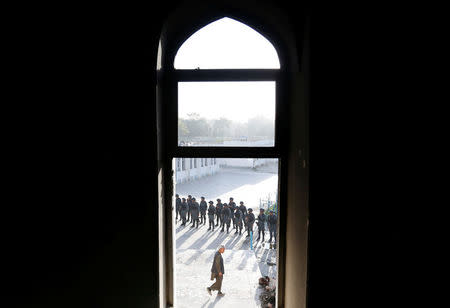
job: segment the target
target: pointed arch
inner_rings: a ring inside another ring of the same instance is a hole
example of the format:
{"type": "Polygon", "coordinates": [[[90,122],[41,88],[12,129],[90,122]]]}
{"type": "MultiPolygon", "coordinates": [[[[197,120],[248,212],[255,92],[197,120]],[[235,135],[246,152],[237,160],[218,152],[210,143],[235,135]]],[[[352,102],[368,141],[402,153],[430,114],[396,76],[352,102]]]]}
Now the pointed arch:
{"type": "Polygon", "coordinates": [[[213,22],[198,30],[185,41],[179,48],[175,57],[174,64],[175,69],[257,69],[280,69],[280,63],[277,51],[270,41],[257,31],[245,24],[228,17],[224,17],[213,22]]]}

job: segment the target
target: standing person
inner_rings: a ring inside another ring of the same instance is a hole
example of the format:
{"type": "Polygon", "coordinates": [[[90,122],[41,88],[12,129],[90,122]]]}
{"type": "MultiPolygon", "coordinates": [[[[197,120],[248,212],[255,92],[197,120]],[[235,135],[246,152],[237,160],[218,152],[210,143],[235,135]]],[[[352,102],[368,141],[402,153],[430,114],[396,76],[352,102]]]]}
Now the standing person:
{"type": "Polygon", "coordinates": [[[221,288],[223,279],[224,271],[224,264],[223,259],[221,254],[223,254],[225,250],[225,246],[221,245],[218,250],[215,254],[211,270],[211,280],[217,279],[216,280],[211,286],[206,288],[209,295],[212,295],[211,291],[216,290],[218,291],[218,296],[222,296],[226,294],[221,292],[221,288]]]}
{"type": "Polygon", "coordinates": [[[217,199],[216,202],[217,200],[216,209],[216,213],[217,221],[215,226],[218,226],[219,225],[219,221],[220,221],[220,225],[222,224],[221,217],[221,213],[223,206],[221,202],[221,199],[217,199]]]}
{"type": "Polygon", "coordinates": [[[201,200],[199,208],[200,206],[200,220],[201,218],[200,224],[206,224],[206,215],[207,207],[208,207],[204,197],[202,195],[201,200]]]}
{"type": "Polygon", "coordinates": [[[230,197],[229,199],[229,203],[228,203],[231,213],[232,216],[230,217],[234,218],[232,220],[233,228],[235,228],[235,226],[234,213],[237,207],[233,197],[230,197]]]}
{"type": "Polygon", "coordinates": [[[216,209],[215,208],[214,203],[213,201],[209,201],[208,215],[209,221],[209,228],[206,230],[211,230],[211,226],[212,227],[212,231],[214,231],[214,217],[216,209]]]}
{"type": "Polygon", "coordinates": [[[185,198],[182,198],[182,200],[180,210],[180,214],[182,221],[181,227],[186,225],[186,215],[188,211],[188,206],[185,198]]]}
{"type": "Polygon", "coordinates": [[[252,212],[252,208],[248,208],[248,213],[246,217],[246,225],[247,231],[248,233],[246,237],[250,237],[250,232],[253,231],[253,224],[255,221],[255,217],[253,213],[252,212]]]}
{"type": "Polygon", "coordinates": [[[187,222],[191,221],[190,220],[191,214],[191,210],[192,196],[190,195],[188,195],[187,202],[188,207],[188,211],[187,214],[188,212],[187,222]]]}
{"type": "Polygon", "coordinates": [[[236,231],[235,234],[237,234],[239,228],[239,234],[240,236],[242,231],[243,225],[243,212],[238,209],[237,209],[234,214],[235,223],[236,227],[236,231]]]}
{"type": "Polygon", "coordinates": [[[224,202],[224,206],[222,212],[223,219],[222,228],[221,232],[224,232],[225,223],[227,227],[227,233],[228,235],[231,221],[231,213],[230,206],[225,203],[224,202]]]}
{"type": "Polygon", "coordinates": [[[267,216],[264,213],[264,209],[260,208],[260,213],[257,218],[258,222],[257,221],[258,231],[258,236],[257,241],[259,241],[262,233],[262,242],[264,242],[265,228],[265,224],[267,220],[267,216]]]}
{"type": "Polygon", "coordinates": [[[247,210],[245,206],[243,201],[240,201],[240,204],[239,209],[241,210],[242,214],[242,218],[244,222],[244,226],[246,226],[246,224],[245,220],[244,220],[247,214],[247,210]]]}
{"type": "Polygon", "coordinates": [[[191,216],[192,224],[191,228],[193,228],[195,225],[196,223],[196,228],[198,228],[199,220],[199,205],[195,200],[197,199],[193,198],[191,200],[191,216]]]}
{"type": "Polygon", "coordinates": [[[224,223],[224,212],[225,208],[227,205],[228,204],[224,203],[223,204],[220,216],[220,227],[222,227],[223,229],[224,223]]]}
{"type": "Polygon", "coordinates": [[[277,220],[277,216],[275,215],[274,214],[272,210],[271,211],[270,209],[268,218],[267,218],[270,235],[270,238],[268,242],[271,242],[272,238],[272,233],[274,238],[274,243],[276,243],[276,236],[277,220]]]}
{"type": "Polygon", "coordinates": [[[180,212],[181,208],[181,199],[180,199],[178,194],[176,194],[176,204],[175,208],[176,212],[176,222],[178,219],[179,213],[180,215],[180,219],[181,221],[181,216],[180,212]]]}

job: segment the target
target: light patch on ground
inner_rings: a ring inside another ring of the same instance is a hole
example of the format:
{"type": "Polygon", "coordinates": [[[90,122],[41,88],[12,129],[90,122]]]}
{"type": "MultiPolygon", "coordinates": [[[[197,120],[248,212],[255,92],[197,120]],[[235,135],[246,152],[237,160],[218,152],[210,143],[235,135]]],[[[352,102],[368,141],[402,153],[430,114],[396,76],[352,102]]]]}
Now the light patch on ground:
{"type": "Polygon", "coordinates": [[[182,197],[186,197],[190,194],[199,201],[201,196],[205,197],[207,201],[212,200],[216,205],[216,199],[220,198],[223,203],[227,203],[232,196],[238,206],[241,200],[248,207],[252,207],[257,214],[260,199],[265,199],[270,195],[271,200],[275,200],[278,184],[278,175],[266,172],[256,172],[249,169],[222,169],[217,174],[201,178],[197,180],[176,185],[176,192],[182,197]]]}
{"type": "Polygon", "coordinates": [[[258,280],[261,275],[254,252],[249,250],[226,250],[223,255],[225,267],[225,273],[222,286],[222,292],[226,293],[224,297],[217,297],[217,292],[213,291],[210,297],[205,288],[215,282],[210,280],[212,262],[216,249],[199,250],[195,249],[178,249],[176,257],[176,302],[175,307],[179,308],[206,307],[259,307],[259,299],[260,289],[258,284],[258,280]]]}

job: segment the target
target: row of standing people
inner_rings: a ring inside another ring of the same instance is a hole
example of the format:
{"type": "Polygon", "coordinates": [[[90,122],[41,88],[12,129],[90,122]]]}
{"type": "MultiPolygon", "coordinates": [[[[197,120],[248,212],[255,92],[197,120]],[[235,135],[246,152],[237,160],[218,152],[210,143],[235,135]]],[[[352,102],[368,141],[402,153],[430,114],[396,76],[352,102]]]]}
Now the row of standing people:
{"type": "Polygon", "coordinates": [[[276,243],[277,216],[271,210],[267,216],[264,209],[261,209],[259,214],[256,218],[252,208],[246,208],[242,200],[238,207],[231,196],[228,203],[223,203],[218,198],[215,206],[213,201],[209,201],[209,208],[203,195],[199,204],[194,197],[190,195],[186,198],[181,198],[176,193],[176,221],[181,220],[182,222],[181,226],[185,226],[187,222],[192,221],[191,228],[198,227],[199,224],[206,225],[206,215],[208,215],[209,228],[207,230],[214,231],[215,227],[220,227],[223,233],[226,226],[226,232],[229,233],[231,223],[235,233],[241,235],[243,230],[248,232],[246,237],[249,237],[255,222],[258,227],[258,236],[257,241],[260,241],[262,234],[262,241],[264,241],[266,223],[269,229],[270,237],[268,242],[272,242],[272,235],[276,243]]]}

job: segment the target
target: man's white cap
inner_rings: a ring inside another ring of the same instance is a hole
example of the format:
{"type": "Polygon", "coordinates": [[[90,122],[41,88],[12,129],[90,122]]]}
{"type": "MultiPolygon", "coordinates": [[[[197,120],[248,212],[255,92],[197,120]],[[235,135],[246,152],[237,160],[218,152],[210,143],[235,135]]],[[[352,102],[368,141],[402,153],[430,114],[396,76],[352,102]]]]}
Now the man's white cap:
{"type": "Polygon", "coordinates": [[[224,245],[220,245],[218,248],[219,251],[222,247],[223,248],[225,249],[225,246],[224,245]]]}

